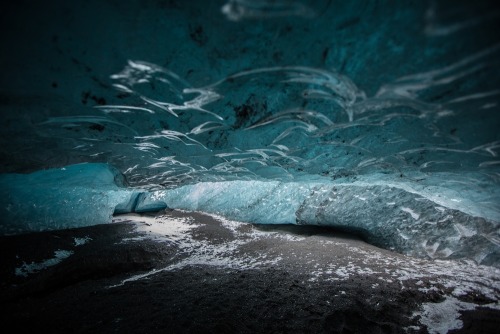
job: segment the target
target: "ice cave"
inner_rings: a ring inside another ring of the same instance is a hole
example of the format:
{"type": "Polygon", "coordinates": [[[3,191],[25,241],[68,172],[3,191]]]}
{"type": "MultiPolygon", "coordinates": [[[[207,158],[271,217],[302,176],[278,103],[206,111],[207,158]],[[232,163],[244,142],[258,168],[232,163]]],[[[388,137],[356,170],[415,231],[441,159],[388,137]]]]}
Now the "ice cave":
{"type": "MultiPolygon", "coordinates": [[[[291,306],[288,295],[276,309],[281,318],[245,318],[258,307],[237,315],[228,309],[213,310],[213,304],[237,305],[226,296],[218,299],[211,294],[207,319],[183,323],[173,310],[164,317],[143,316],[149,327],[138,327],[131,311],[123,317],[109,311],[85,318],[91,326],[67,311],[48,332],[232,332],[431,333],[495,331],[500,322],[500,8],[493,1],[285,0],[222,0],[70,1],[50,0],[43,2],[20,1],[4,6],[1,15],[3,50],[0,59],[3,70],[0,79],[0,199],[0,244],[6,259],[2,269],[3,305],[12,309],[4,317],[38,326],[46,326],[45,306],[55,313],[73,303],[71,293],[103,285],[125,295],[141,284],[177,279],[167,287],[178,287],[202,269],[224,281],[236,273],[257,279],[264,270],[298,271],[294,280],[331,288],[340,299],[345,293],[351,301],[362,297],[350,285],[340,289],[349,277],[374,281],[367,285],[381,294],[390,291],[405,304],[398,290],[413,290],[419,295],[406,311],[408,320],[373,320],[380,316],[372,301],[346,309],[331,301],[331,309],[325,304],[316,322],[300,315],[307,307],[291,306]],[[355,267],[353,263],[381,261],[382,255],[369,257],[374,251],[392,258],[374,268],[355,267]],[[341,237],[348,250],[320,251],[341,237]],[[103,234],[134,233],[140,236],[109,240],[103,234]],[[30,312],[25,310],[29,298],[40,298],[30,312]],[[201,218],[219,223],[196,228],[201,218]],[[230,231],[236,240],[221,242],[230,231]],[[212,245],[200,244],[203,232],[212,245]],[[352,246],[350,242],[366,245],[371,251],[352,246]],[[374,316],[359,320],[365,309],[374,316]],[[300,261],[289,256],[304,253],[300,261]]],[[[91,309],[125,300],[112,295],[105,304],[83,303],[91,309]]],[[[313,295],[324,301],[334,294],[313,295]]],[[[252,295],[249,304],[263,300],[252,295]]],[[[248,290],[257,283],[248,278],[248,290]]]]}

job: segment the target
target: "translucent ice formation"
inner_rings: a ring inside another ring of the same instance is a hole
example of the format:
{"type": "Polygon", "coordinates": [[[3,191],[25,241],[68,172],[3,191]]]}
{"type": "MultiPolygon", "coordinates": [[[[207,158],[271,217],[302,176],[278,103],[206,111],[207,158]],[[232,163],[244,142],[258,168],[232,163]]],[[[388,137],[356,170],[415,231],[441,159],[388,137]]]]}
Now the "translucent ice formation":
{"type": "Polygon", "coordinates": [[[3,200],[0,210],[0,235],[60,229],[109,223],[114,212],[133,212],[136,198],[140,195],[138,191],[124,188],[123,179],[120,173],[115,169],[106,164],[79,164],[57,169],[50,169],[28,174],[0,174],[0,195],[3,200]]]}

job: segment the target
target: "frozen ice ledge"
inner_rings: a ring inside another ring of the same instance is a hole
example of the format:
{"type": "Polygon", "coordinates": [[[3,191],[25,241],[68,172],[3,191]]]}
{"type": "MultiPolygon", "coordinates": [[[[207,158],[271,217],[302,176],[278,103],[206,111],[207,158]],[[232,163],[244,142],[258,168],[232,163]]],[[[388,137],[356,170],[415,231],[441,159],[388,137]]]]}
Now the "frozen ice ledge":
{"type": "Polygon", "coordinates": [[[445,191],[417,189],[411,188],[407,185],[365,180],[348,183],[340,183],[312,181],[291,182],[250,180],[215,182],[203,182],[171,189],[152,191],[127,188],[124,179],[118,170],[106,164],[80,164],[58,169],[43,170],[30,174],[0,174],[0,190],[2,199],[0,233],[4,235],[87,226],[111,222],[112,216],[119,213],[156,211],[166,208],[195,210],[218,214],[230,219],[260,224],[304,224],[328,226],[359,234],[372,244],[406,254],[420,257],[456,259],[462,258],[474,260],[478,263],[500,267],[500,231],[497,217],[477,214],[477,210],[459,210],[460,199],[450,198],[445,191]]]}

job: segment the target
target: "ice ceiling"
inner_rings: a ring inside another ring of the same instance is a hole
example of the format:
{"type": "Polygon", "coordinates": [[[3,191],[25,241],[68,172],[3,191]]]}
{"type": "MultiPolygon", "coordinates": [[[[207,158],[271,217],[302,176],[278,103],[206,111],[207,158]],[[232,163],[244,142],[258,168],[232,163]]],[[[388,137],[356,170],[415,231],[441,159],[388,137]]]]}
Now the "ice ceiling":
{"type": "Polygon", "coordinates": [[[3,234],[97,224],[109,221],[113,213],[155,210],[166,207],[213,212],[234,219],[264,224],[283,223],[327,225],[361,233],[369,242],[409,254],[437,258],[469,258],[485,264],[500,265],[500,104],[500,63],[499,12],[491,2],[421,1],[247,1],[141,1],[121,2],[109,0],[76,4],[56,1],[11,10],[19,15],[2,14],[2,36],[12,48],[1,56],[4,72],[0,80],[1,140],[1,192],[5,202],[1,210],[3,234]]]}

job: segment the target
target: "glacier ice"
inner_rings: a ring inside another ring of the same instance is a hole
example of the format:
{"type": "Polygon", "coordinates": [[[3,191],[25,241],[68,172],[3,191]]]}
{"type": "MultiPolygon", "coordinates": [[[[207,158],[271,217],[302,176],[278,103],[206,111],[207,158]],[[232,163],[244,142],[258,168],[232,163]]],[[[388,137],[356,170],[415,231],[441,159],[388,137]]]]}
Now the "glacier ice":
{"type": "Polygon", "coordinates": [[[135,200],[141,193],[137,190],[125,188],[123,176],[114,168],[106,164],[79,164],[56,169],[43,170],[29,174],[0,174],[0,194],[4,204],[0,208],[0,234],[4,235],[87,226],[102,223],[110,223],[113,213],[133,212],[135,205],[135,200]]]}
{"type": "Polygon", "coordinates": [[[361,1],[357,2],[305,1],[196,1],[151,3],[92,0],[60,6],[57,1],[25,8],[23,18],[4,17],[9,29],[0,30],[7,44],[18,46],[0,55],[7,73],[0,78],[0,151],[1,235],[109,222],[113,214],[159,210],[166,207],[204,210],[255,223],[287,223],[328,225],[359,232],[373,243],[410,254],[436,258],[471,258],[481,263],[498,265],[500,206],[500,77],[497,73],[500,46],[494,12],[486,1],[456,3],[449,1],[413,2],[361,1]]]}

